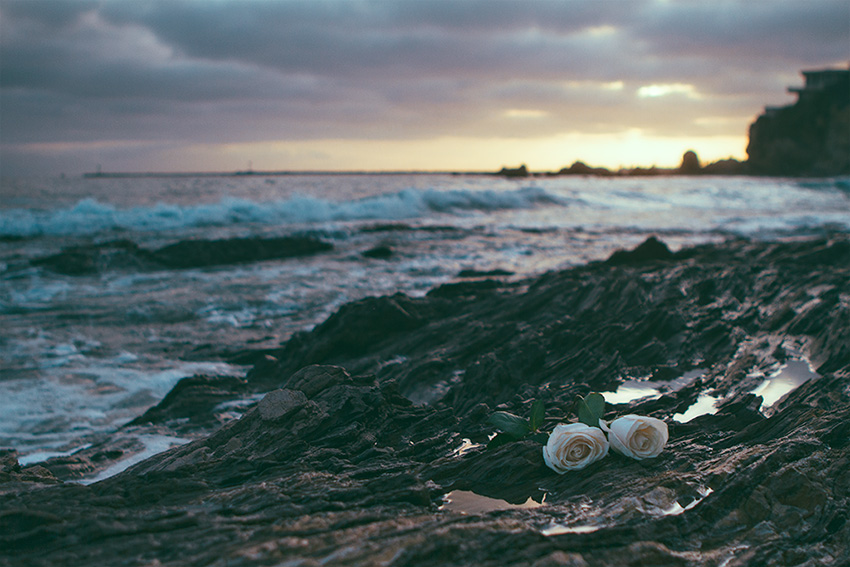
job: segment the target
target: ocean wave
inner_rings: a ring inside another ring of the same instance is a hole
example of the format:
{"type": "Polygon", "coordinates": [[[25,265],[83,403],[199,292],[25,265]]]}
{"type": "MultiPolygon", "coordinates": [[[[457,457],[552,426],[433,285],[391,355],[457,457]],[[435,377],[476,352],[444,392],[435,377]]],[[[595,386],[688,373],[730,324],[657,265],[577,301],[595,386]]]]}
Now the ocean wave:
{"type": "Polygon", "coordinates": [[[840,177],[818,179],[810,179],[798,182],[799,186],[806,189],[817,190],[836,190],[850,194],[850,176],[842,176],[840,177]]]}
{"type": "Polygon", "coordinates": [[[219,226],[247,223],[276,225],[348,221],[353,220],[393,220],[422,218],[437,214],[463,214],[515,209],[529,209],[544,205],[566,205],[564,200],[538,187],[529,186],[510,191],[410,189],[348,201],[335,201],[300,195],[279,201],[260,202],[239,198],[223,198],[218,203],[187,206],[159,203],[153,206],[122,209],[91,198],[83,199],[70,208],[47,211],[34,211],[26,209],[11,209],[0,211],[0,237],[29,237],[45,235],[86,235],[118,230],[151,231],[178,229],[188,227],[219,226]]]}

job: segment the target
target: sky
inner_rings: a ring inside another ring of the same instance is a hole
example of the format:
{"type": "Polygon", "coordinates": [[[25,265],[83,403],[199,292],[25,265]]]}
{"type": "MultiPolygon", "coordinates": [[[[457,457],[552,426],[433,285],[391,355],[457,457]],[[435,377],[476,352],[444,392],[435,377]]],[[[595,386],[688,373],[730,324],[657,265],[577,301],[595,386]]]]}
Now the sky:
{"type": "Polygon", "coordinates": [[[847,66],[850,59],[850,3],[846,0],[377,0],[275,1],[267,0],[1,0],[0,5],[0,176],[117,171],[351,170],[425,170],[488,171],[525,164],[534,171],[555,171],[578,160],[604,167],[677,166],[686,150],[695,150],[703,163],[729,157],[746,160],[747,129],[765,106],[794,103],[786,88],[803,85],[800,70],[847,66]]]}

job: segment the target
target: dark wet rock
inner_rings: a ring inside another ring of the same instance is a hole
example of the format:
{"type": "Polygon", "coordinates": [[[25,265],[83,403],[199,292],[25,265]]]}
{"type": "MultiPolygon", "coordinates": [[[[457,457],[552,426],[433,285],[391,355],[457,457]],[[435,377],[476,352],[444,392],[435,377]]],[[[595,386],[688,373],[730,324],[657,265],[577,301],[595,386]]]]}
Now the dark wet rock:
{"type": "Polygon", "coordinates": [[[777,242],[733,241],[625,263],[600,262],[486,290],[372,298],[346,305],[314,331],[299,334],[255,366],[233,397],[266,392],[261,401],[241,417],[185,445],[155,456],[92,486],[4,483],[0,522],[0,565],[486,565],[627,565],[768,566],[850,563],[850,457],[847,452],[850,417],[850,323],[850,249],[846,235],[805,241],[777,242]],[[606,407],[606,420],[624,412],[655,416],[668,422],[671,441],[658,458],[638,462],[613,454],[583,470],[557,475],[543,464],[540,443],[524,440],[487,451],[482,446],[493,431],[485,419],[496,408],[526,416],[534,398],[547,402],[546,431],[568,413],[576,394],[613,390],[629,378],[667,381],[701,368],[694,382],[654,398],[606,407]],[[806,355],[818,373],[766,412],[752,387],[784,361],[806,355]],[[468,514],[443,507],[443,496],[458,489],[505,501],[502,511],[468,514]],[[706,391],[724,400],[717,410],[685,423],[670,419],[706,391]],[[544,505],[519,508],[530,499],[544,505]]]}
{"type": "Polygon", "coordinates": [[[74,246],[63,249],[60,253],[34,260],[32,265],[41,266],[58,273],[75,276],[90,275],[96,274],[107,270],[120,269],[139,271],[159,268],[160,264],[151,252],[143,249],[133,242],[126,240],[119,240],[98,244],[74,246]]]}
{"type": "Polygon", "coordinates": [[[13,449],[0,449],[0,473],[9,473],[18,471],[20,467],[17,458],[17,451],[13,449]]]}
{"type": "Polygon", "coordinates": [[[311,365],[305,367],[291,375],[286,384],[288,388],[303,392],[307,397],[312,397],[334,384],[350,383],[351,377],[345,369],[337,366],[327,365],[311,365]]]}
{"type": "Polygon", "coordinates": [[[620,250],[614,252],[608,260],[608,264],[634,264],[656,260],[666,260],[671,258],[672,254],[667,246],[655,237],[650,237],[633,250],[628,251],[620,250]]]}
{"type": "Polygon", "coordinates": [[[415,230],[411,225],[403,223],[378,223],[361,228],[361,232],[366,233],[393,232],[403,232],[415,230]]]}
{"type": "MultiPolygon", "coordinates": [[[[419,311],[418,302],[400,293],[390,297],[368,298],[345,305],[312,332],[315,339],[304,345],[309,352],[306,356],[306,360],[321,361],[332,361],[337,358],[354,356],[371,351],[377,345],[385,342],[392,338],[406,333],[425,324],[427,320],[419,311]]],[[[298,347],[301,335],[297,335],[292,345],[298,347]]]]}
{"type": "Polygon", "coordinates": [[[458,273],[457,278],[486,278],[493,277],[510,276],[514,275],[514,272],[502,269],[484,270],[464,269],[458,273]]]}
{"type": "Polygon", "coordinates": [[[466,281],[444,284],[428,292],[428,296],[434,298],[439,297],[443,298],[474,297],[480,297],[484,294],[494,292],[502,287],[502,282],[490,278],[472,281],[466,281]]]}
{"type": "Polygon", "coordinates": [[[307,403],[307,399],[303,392],[295,390],[279,389],[271,392],[264,397],[259,403],[257,408],[262,419],[267,420],[274,420],[282,417],[295,410],[299,409],[307,403]]]}
{"type": "Polygon", "coordinates": [[[281,237],[277,238],[242,238],[222,240],[194,240],[182,241],[153,251],[141,248],[133,242],[126,240],[68,247],[56,254],[33,260],[32,265],[41,266],[58,273],[75,276],[90,275],[112,270],[142,271],[207,267],[220,265],[255,262],[311,255],[332,250],[331,244],[309,237],[281,237]]]}
{"type": "Polygon", "coordinates": [[[160,424],[171,420],[188,419],[191,424],[199,426],[209,426],[217,423],[216,416],[213,410],[219,403],[231,400],[238,394],[248,392],[249,388],[245,379],[239,377],[195,375],[180,380],[159,404],[149,409],[142,415],[128,423],[129,426],[148,424],[160,424]]]}
{"type": "Polygon", "coordinates": [[[363,256],[368,258],[379,259],[387,259],[391,258],[394,254],[393,249],[389,246],[385,245],[381,245],[369,249],[363,252],[363,256]]]}
{"type": "Polygon", "coordinates": [[[241,238],[222,240],[192,240],[182,241],[156,250],[153,255],[157,261],[170,268],[192,268],[241,263],[246,263],[311,255],[332,250],[333,245],[310,237],[280,237],[276,238],[241,238]]]}
{"type": "Polygon", "coordinates": [[[360,232],[367,233],[396,232],[408,232],[412,231],[433,232],[457,232],[462,229],[456,226],[448,225],[432,225],[414,226],[403,223],[379,223],[377,224],[365,226],[360,229],[360,232]]]}
{"type": "MultiPolygon", "coordinates": [[[[32,489],[45,484],[55,484],[60,482],[51,471],[40,465],[23,466],[19,464],[16,450],[0,449],[0,497],[5,493],[32,489]]],[[[0,509],[0,526],[2,526],[4,516],[0,509]]]]}

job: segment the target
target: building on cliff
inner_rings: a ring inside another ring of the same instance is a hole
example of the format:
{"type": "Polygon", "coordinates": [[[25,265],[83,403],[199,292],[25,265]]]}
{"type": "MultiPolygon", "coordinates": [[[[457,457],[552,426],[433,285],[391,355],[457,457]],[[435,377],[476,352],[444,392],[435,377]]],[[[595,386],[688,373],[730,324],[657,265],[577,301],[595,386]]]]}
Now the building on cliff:
{"type": "Polygon", "coordinates": [[[766,107],[764,113],[749,127],[748,166],[752,173],[768,175],[812,176],[850,175],[850,67],[846,69],[827,69],[803,71],[804,87],[789,87],[789,92],[796,94],[798,99],[794,104],[782,107],[766,107]]]}

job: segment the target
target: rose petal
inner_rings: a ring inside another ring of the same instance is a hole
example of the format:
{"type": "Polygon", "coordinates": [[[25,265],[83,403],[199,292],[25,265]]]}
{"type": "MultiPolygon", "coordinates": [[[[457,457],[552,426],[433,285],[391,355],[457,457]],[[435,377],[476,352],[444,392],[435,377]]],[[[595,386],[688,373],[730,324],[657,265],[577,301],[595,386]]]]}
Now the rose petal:
{"type": "Polygon", "coordinates": [[[555,427],[543,449],[544,463],[561,475],[570,470],[579,470],[600,459],[608,454],[608,442],[601,430],[581,423],[572,424],[560,424],[555,427]]]}

